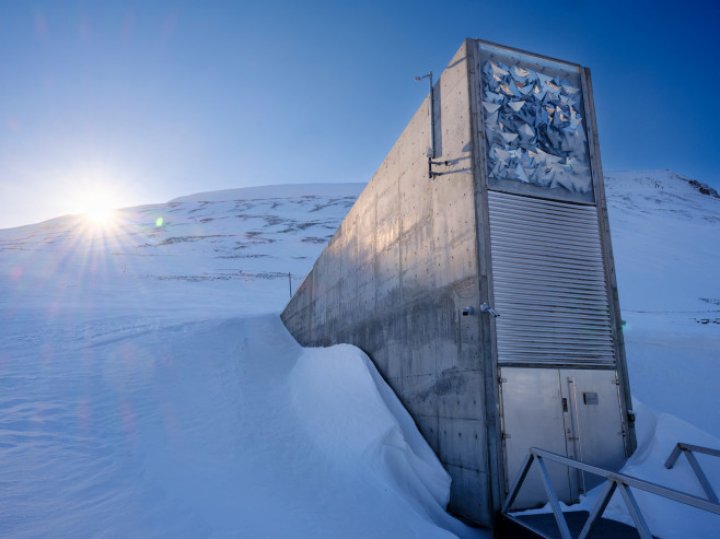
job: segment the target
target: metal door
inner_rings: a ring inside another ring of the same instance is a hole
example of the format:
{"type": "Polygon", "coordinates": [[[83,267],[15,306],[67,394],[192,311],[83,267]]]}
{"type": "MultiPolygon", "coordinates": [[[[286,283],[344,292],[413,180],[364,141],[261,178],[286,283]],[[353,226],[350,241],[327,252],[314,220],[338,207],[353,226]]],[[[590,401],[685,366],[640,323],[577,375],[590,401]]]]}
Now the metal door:
{"type": "MultiPolygon", "coordinates": [[[[616,470],[620,469],[624,462],[626,432],[623,427],[620,393],[616,371],[603,370],[561,369],[559,373],[560,379],[560,390],[566,412],[564,418],[568,455],[581,461],[607,469],[616,470]]],[[[571,482],[576,483],[578,492],[586,492],[601,482],[599,478],[590,474],[577,474],[571,477],[571,482]]]]}
{"type": "MultiPolygon", "coordinates": [[[[607,469],[618,470],[624,462],[625,436],[621,414],[621,402],[616,372],[605,370],[506,367],[501,369],[502,424],[506,474],[506,489],[512,482],[527,456],[530,447],[538,447],[607,469]]],[[[576,502],[580,493],[586,492],[600,482],[595,476],[583,474],[552,463],[547,463],[555,489],[560,499],[568,503],[576,502]]],[[[546,503],[547,498],[538,473],[535,469],[528,478],[516,502],[516,507],[528,508],[546,503]]]]}
{"type": "MultiPolygon", "coordinates": [[[[534,446],[565,455],[567,451],[565,421],[558,369],[518,368],[502,368],[500,372],[501,384],[503,439],[506,475],[506,490],[512,481],[528,455],[529,448],[534,446]]],[[[533,467],[516,502],[516,506],[526,508],[545,504],[547,500],[537,469],[533,467]]],[[[569,501],[575,498],[574,483],[570,481],[570,474],[566,467],[558,466],[552,462],[547,464],[554,485],[561,499],[569,501]]]]}

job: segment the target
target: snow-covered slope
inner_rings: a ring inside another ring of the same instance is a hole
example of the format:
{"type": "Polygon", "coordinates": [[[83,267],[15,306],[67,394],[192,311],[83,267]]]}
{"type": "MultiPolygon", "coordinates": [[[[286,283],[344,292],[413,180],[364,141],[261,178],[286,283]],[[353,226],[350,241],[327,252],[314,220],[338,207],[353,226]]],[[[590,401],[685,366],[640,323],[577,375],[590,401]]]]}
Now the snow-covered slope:
{"type": "Polygon", "coordinates": [[[633,394],[656,410],[670,412],[720,437],[720,413],[717,409],[717,393],[720,376],[720,198],[703,194],[684,178],[670,171],[612,173],[607,180],[611,227],[623,316],[627,323],[625,334],[633,394]]]}
{"type": "MultiPolygon", "coordinates": [[[[671,471],[664,468],[664,463],[678,440],[720,449],[720,411],[717,404],[718,382],[720,378],[720,196],[711,188],[667,170],[611,173],[606,180],[612,237],[623,317],[626,321],[625,338],[630,379],[638,420],[638,449],[624,469],[625,473],[703,497],[703,492],[684,457],[671,471]]],[[[643,492],[635,492],[654,535],[666,538],[711,538],[719,536],[720,518],[643,492]]],[[[720,488],[720,459],[699,455],[698,459],[716,490],[720,488]]],[[[623,502],[616,494],[605,515],[632,523],[623,502]]],[[[589,496],[588,504],[596,498],[598,491],[589,496]]]]}
{"type": "Polygon", "coordinates": [[[119,211],[117,228],[100,229],[75,216],[0,232],[0,537],[442,537],[478,535],[445,513],[450,480],[405,411],[362,352],[350,346],[304,352],[287,333],[277,315],[289,298],[289,277],[297,285],[345,215],[362,185],[254,188],[195,195],[162,204],[119,211]]]}
{"type": "MultiPolygon", "coordinates": [[[[289,298],[288,272],[297,287],[363,186],[337,184],[252,188],[191,195],[163,204],[121,210],[117,229],[102,231],[73,216],[0,232],[0,536],[19,537],[250,537],[439,537],[474,533],[442,512],[449,480],[410,420],[363,354],[348,345],[324,350],[301,350],[276,317],[289,298]]],[[[632,387],[638,403],[641,448],[629,464],[629,471],[688,491],[697,490],[685,462],[668,472],[660,465],[676,439],[720,446],[720,415],[713,404],[720,357],[720,248],[720,202],[669,171],[610,174],[607,184],[632,387]]],[[[674,530],[671,520],[687,514],[676,507],[663,508],[652,528],[664,536],[686,537],[688,529],[674,530]]],[[[705,515],[693,519],[692,537],[705,536],[719,524],[705,515]]],[[[720,486],[720,468],[705,461],[711,478],[720,486]]],[[[618,518],[626,518],[618,502],[609,507],[618,518]]],[[[640,503],[651,506],[657,501],[640,498],[640,503]]]]}
{"type": "Polygon", "coordinates": [[[281,186],[222,191],[222,196],[207,193],[180,198],[165,204],[119,210],[117,226],[109,229],[94,227],[82,217],[66,216],[35,225],[0,231],[0,262],[4,271],[3,299],[16,310],[48,303],[53,309],[81,308],[111,308],[113,314],[125,309],[133,315],[176,313],[186,311],[195,320],[199,312],[216,316],[229,312],[278,312],[289,297],[288,272],[296,282],[302,278],[355,199],[362,186],[357,184],[328,184],[325,195],[314,194],[322,190],[322,185],[310,185],[303,196],[299,186],[281,186]],[[186,302],[175,296],[180,291],[186,302]]]}

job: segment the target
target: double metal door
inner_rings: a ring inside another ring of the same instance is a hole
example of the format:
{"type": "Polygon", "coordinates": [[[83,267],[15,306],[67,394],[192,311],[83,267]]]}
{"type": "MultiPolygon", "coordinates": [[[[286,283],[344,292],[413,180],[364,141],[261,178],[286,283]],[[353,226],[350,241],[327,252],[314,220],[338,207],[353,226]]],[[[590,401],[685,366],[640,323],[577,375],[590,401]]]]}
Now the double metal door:
{"type": "MultiPolygon", "coordinates": [[[[625,456],[625,437],[621,413],[620,392],[615,371],[582,369],[505,367],[501,371],[502,422],[506,477],[506,486],[512,481],[526,458],[530,447],[538,447],[605,468],[616,470],[622,466],[625,456]]],[[[553,463],[547,465],[555,488],[560,498],[568,503],[576,501],[580,493],[585,492],[597,484],[598,480],[589,474],[584,474],[553,463]]],[[[528,477],[515,505],[526,508],[544,504],[547,500],[538,471],[534,469],[528,477]]]]}

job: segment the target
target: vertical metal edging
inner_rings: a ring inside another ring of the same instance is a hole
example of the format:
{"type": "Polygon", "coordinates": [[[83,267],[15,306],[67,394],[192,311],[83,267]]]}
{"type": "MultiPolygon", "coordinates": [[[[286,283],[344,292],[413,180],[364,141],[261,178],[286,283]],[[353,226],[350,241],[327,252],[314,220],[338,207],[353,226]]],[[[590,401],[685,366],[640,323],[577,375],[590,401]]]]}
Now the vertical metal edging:
{"type": "MultiPolygon", "coordinates": [[[[471,135],[475,202],[476,234],[479,276],[478,281],[481,300],[493,306],[492,275],[490,246],[489,213],[487,197],[485,140],[481,130],[483,125],[482,109],[478,98],[480,70],[477,40],[465,39],[467,61],[470,108],[471,135]]],[[[481,368],[484,375],[485,401],[484,406],[487,446],[488,505],[493,525],[501,508],[505,493],[504,468],[500,416],[499,374],[498,370],[495,323],[493,317],[480,315],[478,321],[481,337],[480,342],[479,359],[482,363],[481,368]]]]}
{"type": "MultiPolygon", "coordinates": [[[[564,376],[567,388],[569,416],[571,428],[570,436],[567,440],[567,455],[579,461],[584,461],[584,457],[582,449],[583,440],[581,439],[582,427],[580,420],[579,405],[576,382],[574,376],[566,376],[561,369],[559,376],[562,378],[564,376]]],[[[579,499],[579,494],[586,492],[584,485],[585,483],[583,474],[580,470],[573,471],[569,469],[569,479],[571,496],[575,499],[579,499]]],[[[567,434],[567,424],[565,428],[567,434]]]]}
{"type": "Polygon", "coordinates": [[[630,388],[622,326],[622,321],[609,222],[604,184],[604,178],[600,158],[599,139],[595,111],[590,70],[582,67],[581,79],[588,136],[588,144],[596,205],[598,216],[609,299],[611,306],[610,310],[616,353],[616,371],[619,375],[621,388],[622,410],[621,418],[626,434],[626,456],[630,456],[636,448],[636,436],[634,424],[630,422],[627,411],[632,409],[630,397],[630,388]]]}

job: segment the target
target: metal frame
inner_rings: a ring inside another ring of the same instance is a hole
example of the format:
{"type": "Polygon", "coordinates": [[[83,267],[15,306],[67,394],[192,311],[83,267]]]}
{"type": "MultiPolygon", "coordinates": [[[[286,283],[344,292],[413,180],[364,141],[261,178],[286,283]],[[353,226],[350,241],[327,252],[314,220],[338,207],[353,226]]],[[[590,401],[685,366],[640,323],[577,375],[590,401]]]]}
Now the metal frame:
{"type": "Polygon", "coordinates": [[[586,124],[595,195],[600,225],[601,242],[603,246],[609,299],[611,307],[611,318],[613,325],[616,348],[616,366],[622,391],[620,393],[625,413],[622,418],[623,427],[626,431],[626,456],[628,457],[637,449],[637,444],[628,371],[621,312],[608,212],[607,202],[599,143],[599,139],[591,73],[588,68],[583,68],[582,89],[585,98],[584,103],[586,116],[588,120],[586,124]]]}
{"type": "Polygon", "coordinates": [[[695,456],[694,452],[700,453],[716,457],[720,457],[720,450],[701,446],[678,442],[665,463],[666,469],[672,469],[682,453],[684,454],[704,491],[708,499],[715,504],[719,503],[718,497],[709,482],[705,474],[695,456]]]}
{"type": "MultiPolygon", "coordinates": [[[[486,173],[487,169],[485,139],[481,134],[484,123],[484,116],[478,93],[479,89],[480,66],[476,39],[466,39],[464,43],[468,69],[467,79],[470,110],[470,122],[472,146],[472,157],[475,194],[475,216],[477,233],[476,237],[478,260],[478,280],[480,301],[494,306],[494,299],[492,266],[490,262],[491,252],[486,173]]],[[[478,357],[484,381],[484,402],[486,421],[488,487],[488,504],[494,519],[499,511],[506,488],[505,483],[505,472],[506,468],[504,442],[502,438],[501,387],[499,383],[499,370],[497,350],[496,319],[491,316],[477,316],[481,341],[478,347],[478,357]]]]}
{"type": "MultiPolygon", "coordinates": [[[[548,472],[544,460],[550,461],[603,477],[607,480],[598,501],[591,511],[577,539],[586,539],[603,513],[615,491],[619,490],[641,539],[652,539],[652,535],[630,487],[661,496],[677,502],[720,515],[720,504],[705,499],[630,476],[606,470],[571,459],[558,454],[533,447],[513,483],[502,509],[503,513],[517,524],[526,528],[530,528],[527,524],[509,514],[515,500],[533,463],[537,461],[546,493],[562,539],[573,539],[548,472]]],[[[686,444],[678,444],[668,462],[673,459],[672,465],[678,459],[680,451],[687,453],[685,449],[677,449],[682,445],[693,450],[698,450],[714,456],[720,456],[720,451],[686,444]]]]}

